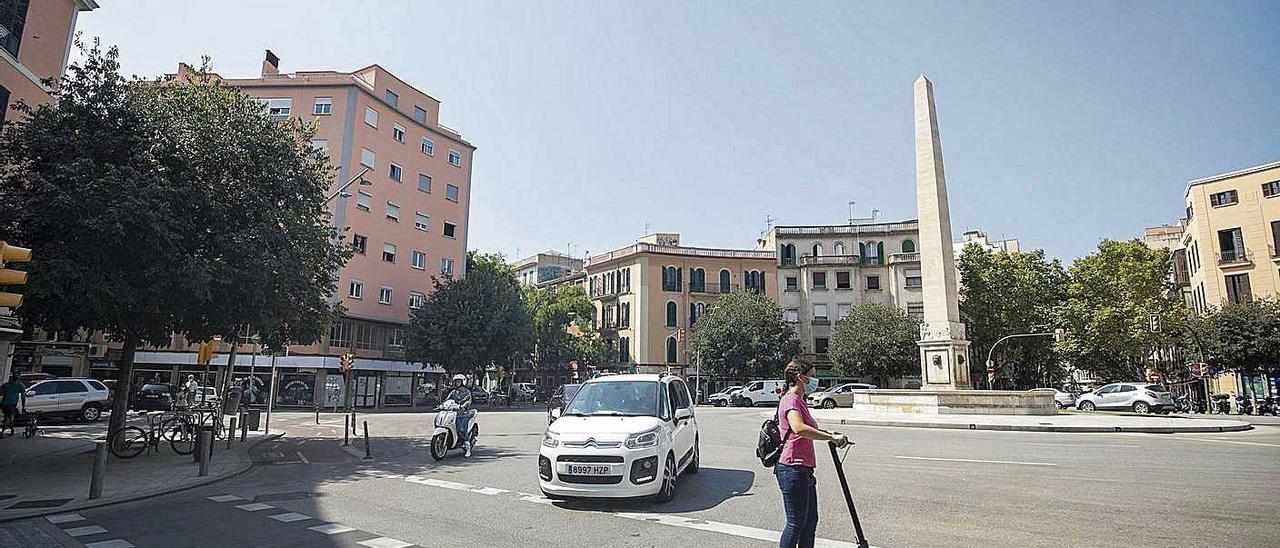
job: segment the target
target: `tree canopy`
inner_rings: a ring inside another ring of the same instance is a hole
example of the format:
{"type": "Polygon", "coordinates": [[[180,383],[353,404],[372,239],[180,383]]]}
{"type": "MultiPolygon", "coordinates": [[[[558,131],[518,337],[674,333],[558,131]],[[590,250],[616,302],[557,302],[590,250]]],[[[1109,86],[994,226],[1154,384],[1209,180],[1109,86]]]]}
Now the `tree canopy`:
{"type": "Polygon", "coordinates": [[[1199,355],[1200,359],[1221,370],[1237,371],[1245,374],[1254,375],[1276,370],[1280,365],[1280,302],[1273,298],[1268,298],[1239,303],[1229,303],[1210,311],[1208,315],[1195,319],[1192,326],[1196,340],[1189,341],[1191,348],[1198,351],[1202,346],[1206,355],[1199,355]]]}
{"type": "Polygon", "coordinates": [[[781,308],[766,296],[747,291],[720,295],[704,316],[699,317],[690,339],[692,350],[699,355],[704,374],[718,375],[736,379],[771,376],[777,376],[788,362],[799,354],[800,346],[792,326],[783,321],[781,308]]]}
{"type": "Polygon", "coordinates": [[[919,351],[917,343],[920,331],[919,322],[909,316],[901,309],[895,306],[877,303],[863,303],[851,309],[847,315],[836,322],[829,350],[829,356],[835,369],[843,375],[858,377],[872,377],[882,387],[890,377],[901,377],[919,372],[919,351]]]}
{"type": "Polygon", "coordinates": [[[585,290],[580,286],[565,284],[554,290],[526,288],[524,292],[524,301],[529,312],[537,342],[534,359],[537,367],[559,366],[572,361],[599,366],[617,360],[611,347],[591,325],[591,318],[595,309],[585,290]]]}

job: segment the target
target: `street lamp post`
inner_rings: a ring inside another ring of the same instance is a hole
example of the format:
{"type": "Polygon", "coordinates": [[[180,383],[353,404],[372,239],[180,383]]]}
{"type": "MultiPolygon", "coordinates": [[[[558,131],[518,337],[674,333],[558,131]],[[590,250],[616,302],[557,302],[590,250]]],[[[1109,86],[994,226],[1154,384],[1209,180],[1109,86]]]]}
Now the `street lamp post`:
{"type": "Polygon", "coordinates": [[[1015,334],[1006,336],[996,341],[989,350],[986,364],[989,390],[994,390],[994,381],[997,371],[993,358],[994,351],[999,344],[1009,339],[1048,336],[1053,336],[1057,342],[1063,341],[1066,332],[1062,329],[1056,329],[1052,332],[1046,332],[1015,334]]]}
{"type": "Polygon", "coordinates": [[[326,198],[325,203],[327,204],[335,198],[339,196],[345,197],[349,197],[350,193],[346,192],[347,189],[358,181],[360,186],[368,186],[373,183],[363,179],[363,176],[372,170],[372,168],[365,166],[356,176],[349,180],[326,198]]]}

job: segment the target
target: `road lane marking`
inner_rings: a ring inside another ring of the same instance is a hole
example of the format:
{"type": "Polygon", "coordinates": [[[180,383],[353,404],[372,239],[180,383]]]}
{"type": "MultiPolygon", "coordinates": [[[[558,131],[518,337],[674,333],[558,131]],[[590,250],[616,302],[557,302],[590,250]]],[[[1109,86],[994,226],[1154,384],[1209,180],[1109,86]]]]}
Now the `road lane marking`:
{"type": "Polygon", "coordinates": [[[330,523],[326,524],[309,527],[307,529],[327,535],[333,535],[347,532],[356,530],[355,529],[338,523],[330,523]]]}
{"type": "Polygon", "coordinates": [[[1056,443],[1029,443],[1028,445],[1042,446],[1063,447],[1077,448],[1086,447],[1099,447],[1104,448],[1108,447],[1121,448],[1136,448],[1140,447],[1139,445],[1121,444],[1078,444],[1056,443]]]}
{"type": "Polygon", "coordinates": [[[46,520],[53,524],[59,524],[85,520],[85,518],[78,514],[63,514],[47,516],[46,520]]]}
{"type": "Polygon", "coordinates": [[[358,544],[370,547],[371,548],[405,548],[413,545],[410,543],[387,537],[380,537],[359,542],[358,544]]]}
{"type": "Polygon", "coordinates": [[[63,532],[73,537],[77,537],[103,533],[107,532],[107,530],[100,526],[95,525],[91,526],[87,526],[64,529],[63,532]]]}
{"type": "Polygon", "coordinates": [[[232,495],[218,495],[216,496],[205,497],[209,500],[220,503],[236,501],[244,500],[243,498],[238,496],[232,495]]]}
{"type": "Polygon", "coordinates": [[[274,508],[274,506],[268,504],[262,503],[251,503],[237,506],[236,508],[251,512],[274,508]]]}
{"type": "Polygon", "coordinates": [[[1276,444],[1260,442],[1252,442],[1242,441],[1211,438],[1179,438],[1182,439],[1205,442],[1210,442],[1234,444],[1254,446],[1271,447],[1280,447],[1280,444],[1276,444]]]}
{"type": "Polygon", "coordinates": [[[85,544],[85,548],[135,548],[135,545],[123,539],[113,539],[109,540],[85,544]]]}
{"type": "Polygon", "coordinates": [[[268,516],[269,518],[284,523],[289,523],[311,519],[311,517],[303,514],[291,512],[268,516]]]}
{"type": "Polygon", "coordinates": [[[296,453],[300,460],[305,464],[311,464],[310,462],[301,451],[297,451],[296,453]]]}
{"type": "Polygon", "coordinates": [[[975,463],[1000,464],[1020,465],[1031,466],[1058,466],[1054,463],[1027,462],[1011,461],[968,459],[931,457],[908,456],[896,455],[895,458],[901,459],[954,462],[975,463]]]}
{"type": "Polygon", "coordinates": [[[486,495],[496,495],[508,492],[508,491],[501,489],[486,487],[480,487],[476,488],[473,488],[469,491],[476,493],[486,495]]]}

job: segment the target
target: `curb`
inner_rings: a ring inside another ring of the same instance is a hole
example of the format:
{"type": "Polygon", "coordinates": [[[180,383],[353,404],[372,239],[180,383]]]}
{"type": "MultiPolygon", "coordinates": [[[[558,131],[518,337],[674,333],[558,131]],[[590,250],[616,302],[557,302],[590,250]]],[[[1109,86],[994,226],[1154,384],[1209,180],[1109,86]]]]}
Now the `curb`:
{"type": "MultiPolygon", "coordinates": [[[[237,477],[249,471],[254,466],[251,457],[244,465],[229,473],[221,476],[211,476],[187,485],[148,493],[132,495],[126,497],[105,500],[89,501],[76,505],[51,509],[37,510],[27,514],[5,517],[0,517],[0,523],[22,520],[49,515],[85,510],[130,502],[153,497],[166,495],[205,486],[237,477]]],[[[246,451],[251,451],[260,444],[278,439],[284,436],[287,432],[281,432],[276,434],[269,434],[249,445],[246,451]]]]}
{"type": "Polygon", "coordinates": [[[1245,431],[1253,429],[1252,425],[1244,423],[1228,426],[1093,426],[1049,425],[1019,425],[964,423],[935,423],[912,421],[887,421],[847,419],[831,420],[818,419],[819,423],[839,424],[843,425],[920,428],[1000,431],[1079,433],[1195,433],[1216,433],[1245,431]]]}

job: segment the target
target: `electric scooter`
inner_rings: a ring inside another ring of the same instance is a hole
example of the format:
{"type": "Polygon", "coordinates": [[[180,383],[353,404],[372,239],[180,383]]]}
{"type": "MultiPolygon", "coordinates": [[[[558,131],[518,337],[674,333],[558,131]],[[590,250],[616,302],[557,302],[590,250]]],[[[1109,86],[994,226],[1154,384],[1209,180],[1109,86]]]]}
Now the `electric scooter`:
{"type": "Polygon", "coordinates": [[[837,448],[835,442],[828,442],[828,444],[831,454],[843,492],[845,500],[853,522],[856,538],[856,543],[859,548],[869,548],[869,544],[863,532],[849,488],[843,468],[843,464],[837,453],[837,448]]]}
{"type": "Polygon", "coordinates": [[[449,450],[463,448],[463,443],[469,441],[473,448],[478,436],[478,424],[476,418],[476,410],[472,409],[462,410],[458,403],[452,400],[448,400],[436,407],[437,413],[434,422],[434,429],[430,449],[432,458],[438,461],[444,458],[449,450]],[[458,435],[457,428],[458,413],[467,413],[471,416],[469,431],[465,438],[458,435]]]}

